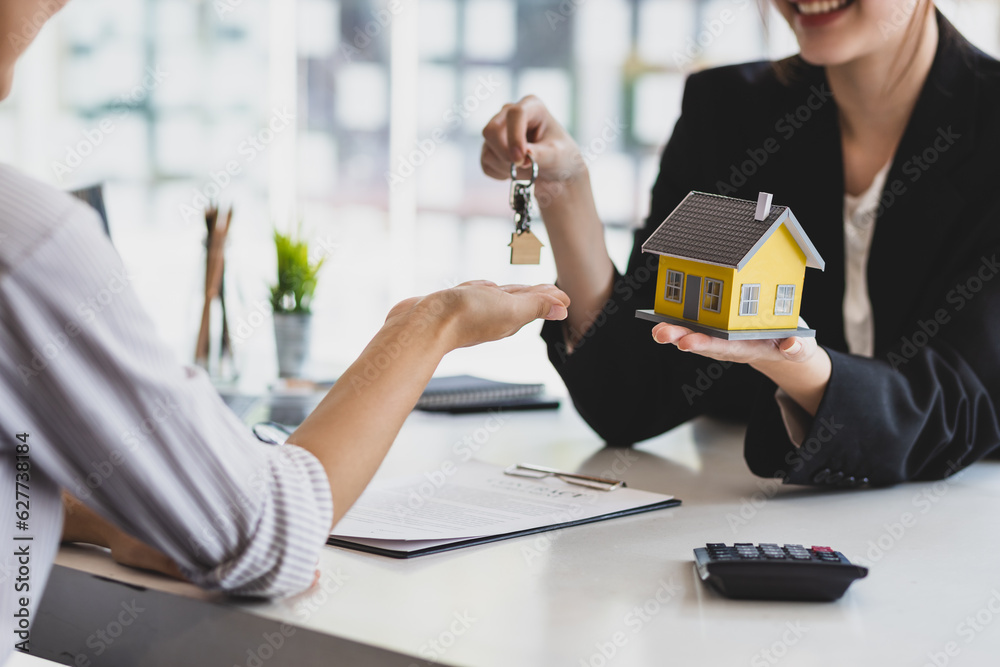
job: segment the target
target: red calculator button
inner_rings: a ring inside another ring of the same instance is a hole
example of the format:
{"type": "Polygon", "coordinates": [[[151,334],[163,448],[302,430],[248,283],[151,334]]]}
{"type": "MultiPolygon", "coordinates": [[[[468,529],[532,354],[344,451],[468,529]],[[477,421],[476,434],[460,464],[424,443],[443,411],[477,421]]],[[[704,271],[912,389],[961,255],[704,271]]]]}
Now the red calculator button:
{"type": "Polygon", "coordinates": [[[816,552],[827,552],[832,553],[832,548],[825,546],[812,546],[811,549],[816,552]]]}

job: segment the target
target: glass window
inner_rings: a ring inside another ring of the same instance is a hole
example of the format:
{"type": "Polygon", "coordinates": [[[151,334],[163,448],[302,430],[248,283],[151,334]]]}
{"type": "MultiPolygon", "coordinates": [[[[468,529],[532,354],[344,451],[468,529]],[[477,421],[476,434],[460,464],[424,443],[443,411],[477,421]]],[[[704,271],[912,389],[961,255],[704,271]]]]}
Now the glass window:
{"type": "Polygon", "coordinates": [[[741,291],[740,316],[756,316],[758,313],[758,308],[760,284],[747,284],[742,286],[741,291]]]}
{"type": "Polygon", "coordinates": [[[774,312],[775,315],[791,315],[793,311],[794,297],[794,285],[778,285],[777,288],[774,312]]]}
{"type": "Polygon", "coordinates": [[[666,283],[665,300],[673,302],[680,303],[682,299],[684,280],[684,273],[671,270],[667,272],[667,279],[666,283]]]}
{"type": "Polygon", "coordinates": [[[704,286],[703,309],[712,312],[720,313],[721,307],[721,300],[723,289],[723,282],[718,280],[707,278],[704,286]]]}

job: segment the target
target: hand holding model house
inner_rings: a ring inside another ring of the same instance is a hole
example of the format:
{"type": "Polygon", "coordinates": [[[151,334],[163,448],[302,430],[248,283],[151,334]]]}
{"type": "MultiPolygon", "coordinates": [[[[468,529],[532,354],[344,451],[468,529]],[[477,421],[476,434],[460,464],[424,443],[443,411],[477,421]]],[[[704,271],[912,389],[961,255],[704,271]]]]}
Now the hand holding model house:
{"type": "Polygon", "coordinates": [[[778,339],[792,337],[815,337],[815,331],[799,325],[799,313],[806,266],[823,270],[825,263],[788,207],[772,206],[770,193],[761,193],[757,202],[691,191],[643,245],[642,251],[660,255],[654,310],[637,310],[636,316],[643,319],[683,326],[691,331],[729,340],[778,339]]]}

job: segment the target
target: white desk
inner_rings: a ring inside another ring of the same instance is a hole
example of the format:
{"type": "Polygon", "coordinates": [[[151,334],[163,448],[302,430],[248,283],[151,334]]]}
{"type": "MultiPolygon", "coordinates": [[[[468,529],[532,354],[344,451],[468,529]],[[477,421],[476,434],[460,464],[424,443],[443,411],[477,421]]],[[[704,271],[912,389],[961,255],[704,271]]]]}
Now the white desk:
{"type": "Polygon", "coordinates": [[[1000,463],[981,462],[952,480],[865,491],[830,491],[781,486],[752,477],[742,460],[742,428],[697,420],[634,450],[606,450],[568,404],[557,413],[511,413],[492,434],[486,416],[411,416],[379,475],[437,469],[465,436],[482,443],[477,457],[493,463],[530,462],[602,474],[615,464],[632,487],[675,494],[685,501],[681,507],[405,561],[330,548],[322,555],[322,587],[285,601],[233,603],[188,585],[116,566],[102,553],[77,547],[63,548],[32,637],[42,656],[70,663],[79,654],[97,664],[187,665],[426,664],[425,658],[456,665],[775,665],[924,665],[934,652],[940,665],[994,665],[1000,652],[1000,533],[996,530],[1000,496],[1000,463]],[[831,545],[872,570],[837,603],[732,602],[715,594],[696,579],[691,549],[717,540],[831,545]],[[137,596],[146,609],[98,658],[93,633],[112,624],[122,605],[137,596]],[[279,649],[254,653],[283,621],[296,627],[279,649]],[[907,512],[910,526],[895,528],[907,512]]]}

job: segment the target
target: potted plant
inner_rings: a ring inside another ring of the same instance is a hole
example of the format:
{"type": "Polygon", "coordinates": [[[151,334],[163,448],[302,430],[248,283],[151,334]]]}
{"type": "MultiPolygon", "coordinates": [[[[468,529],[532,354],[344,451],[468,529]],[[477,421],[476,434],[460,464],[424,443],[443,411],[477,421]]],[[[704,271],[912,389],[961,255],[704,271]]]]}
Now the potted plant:
{"type": "Polygon", "coordinates": [[[300,377],[308,360],[311,337],[311,303],[317,284],[317,276],[324,262],[323,257],[311,262],[309,252],[309,243],[301,239],[301,224],[296,234],[282,234],[276,229],[273,234],[277,258],[277,283],[271,287],[271,304],[274,316],[274,327],[278,358],[279,377],[300,377]]]}

